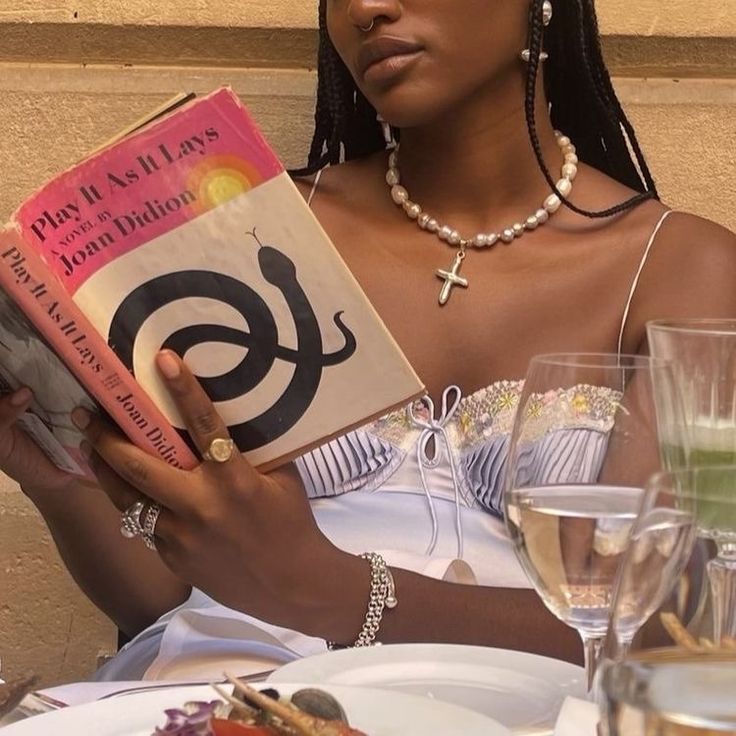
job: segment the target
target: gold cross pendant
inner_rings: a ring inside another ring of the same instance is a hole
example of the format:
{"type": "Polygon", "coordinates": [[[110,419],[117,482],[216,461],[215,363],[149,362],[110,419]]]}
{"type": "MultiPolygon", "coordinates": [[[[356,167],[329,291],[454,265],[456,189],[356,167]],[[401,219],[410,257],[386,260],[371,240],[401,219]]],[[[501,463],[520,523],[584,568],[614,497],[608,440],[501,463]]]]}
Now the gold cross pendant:
{"type": "Polygon", "coordinates": [[[436,271],[436,275],[445,281],[439,295],[439,304],[442,305],[446,304],[450,297],[452,288],[456,286],[468,287],[468,281],[459,275],[459,271],[466,255],[465,251],[461,250],[456,255],[450,271],[439,269],[436,271]]]}

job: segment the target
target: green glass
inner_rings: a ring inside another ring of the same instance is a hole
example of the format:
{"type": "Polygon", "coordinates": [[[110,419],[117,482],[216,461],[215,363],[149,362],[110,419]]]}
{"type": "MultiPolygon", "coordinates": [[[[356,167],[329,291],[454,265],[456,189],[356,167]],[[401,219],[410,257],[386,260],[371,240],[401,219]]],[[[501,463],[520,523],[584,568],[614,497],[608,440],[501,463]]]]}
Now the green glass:
{"type": "MultiPolygon", "coordinates": [[[[672,469],[724,466],[736,467],[736,320],[713,320],[692,319],[676,321],[653,321],[646,326],[651,353],[655,356],[671,362],[681,409],[676,412],[671,405],[671,394],[658,396],[656,381],[655,386],[659,430],[665,467],[672,469]]],[[[726,471],[699,480],[694,492],[715,500],[699,507],[698,518],[701,533],[721,543],[732,545],[736,542],[736,517],[719,506],[718,501],[736,497],[736,476],[726,471]]]]}
{"type": "Polygon", "coordinates": [[[729,502],[736,499],[736,451],[699,448],[687,449],[683,447],[664,443],[662,449],[664,464],[670,470],[705,467],[723,468],[722,472],[714,472],[700,477],[699,482],[693,485],[692,492],[702,499],[697,508],[698,526],[701,534],[720,542],[736,541],[736,506],[729,502]]]}

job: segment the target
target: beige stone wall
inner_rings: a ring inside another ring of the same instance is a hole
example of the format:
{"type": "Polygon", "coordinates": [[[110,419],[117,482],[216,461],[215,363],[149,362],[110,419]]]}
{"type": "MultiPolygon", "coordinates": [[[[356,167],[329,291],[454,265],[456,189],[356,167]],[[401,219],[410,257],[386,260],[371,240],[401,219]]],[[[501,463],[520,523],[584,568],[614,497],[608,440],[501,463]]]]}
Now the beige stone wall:
{"type": "Polygon", "coordinates": [[[597,0],[597,9],[603,33],[612,33],[624,35],[660,37],[672,36],[685,38],[702,37],[715,37],[732,38],[736,33],[736,3],[731,0],[649,0],[597,0]]]}
{"type": "MultiPolygon", "coordinates": [[[[222,0],[163,0],[153,5],[144,0],[56,0],[53,5],[34,0],[4,0],[0,5],[0,13],[6,22],[85,23],[193,26],[232,26],[256,28],[310,28],[316,24],[316,3],[287,0],[241,0],[237,2],[222,0]]],[[[732,0],[639,0],[634,4],[629,0],[598,0],[597,7],[603,32],[629,35],[694,37],[699,36],[727,37],[736,35],[736,9],[732,0]]]]}
{"type": "MultiPolygon", "coordinates": [[[[0,160],[4,174],[0,194],[0,218],[5,218],[24,195],[166,97],[183,89],[203,92],[228,82],[242,95],[288,165],[300,163],[308,141],[314,79],[310,66],[316,47],[314,3],[292,0],[139,0],[0,0],[0,160]]],[[[664,197],[675,206],[690,209],[736,229],[736,153],[736,0],[597,0],[605,46],[619,93],[639,133],[664,197]]],[[[114,629],[79,595],[60,563],[37,515],[12,483],[0,480],[0,655],[7,675],[30,669],[41,673],[47,683],[83,677],[92,670],[98,653],[112,648],[114,629]]]]}

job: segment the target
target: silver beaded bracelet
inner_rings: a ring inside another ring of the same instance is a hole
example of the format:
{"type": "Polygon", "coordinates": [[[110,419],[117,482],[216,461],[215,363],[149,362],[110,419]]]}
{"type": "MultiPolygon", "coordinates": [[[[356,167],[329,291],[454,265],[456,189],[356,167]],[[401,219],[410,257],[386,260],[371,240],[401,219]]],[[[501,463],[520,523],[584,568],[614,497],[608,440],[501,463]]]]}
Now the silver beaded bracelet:
{"type": "MultiPolygon", "coordinates": [[[[365,647],[380,643],[375,641],[377,636],[385,608],[392,609],[396,607],[398,603],[395,593],[395,585],[391,572],[382,556],[373,552],[360,554],[361,558],[368,560],[370,564],[371,576],[369,599],[365,619],[361,630],[352,647],[365,647]]],[[[345,648],[344,646],[331,642],[327,642],[328,649],[335,649],[345,648]]]]}

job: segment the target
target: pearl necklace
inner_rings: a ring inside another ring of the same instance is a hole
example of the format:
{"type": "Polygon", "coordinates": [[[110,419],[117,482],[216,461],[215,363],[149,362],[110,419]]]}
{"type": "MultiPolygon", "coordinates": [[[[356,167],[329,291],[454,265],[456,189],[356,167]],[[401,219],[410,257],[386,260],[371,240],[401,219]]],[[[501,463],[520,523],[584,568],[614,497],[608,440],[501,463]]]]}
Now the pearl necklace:
{"type": "MultiPolygon", "coordinates": [[[[538,209],[523,222],[518,222],[498,232],[479,233],[471,238],[464,238],[457,230],[442,224],[436,219],[422,210],[421,206],[411,200],[407,191],[401,184],[401,177],[398,165],[399,146],[390,153],[386,181],[390,189],[392,199],[396,205],[402,207],[408,218],[415,221],[419,228],[433,234],[448,245],[459,248],[454,261],[449,271],[438,269],[435,274],[444,281],[439,297],[439,302],[442,306],[448,301],[453,286],[468,287],[468,281],[459,275],[461,265],[466,256],[466,248],[471,247],[480,249],[492,247],[500,241],[507,245],[527,231],[534,230],[546,222],[560,207],[562,203],[560,197],[555,193],[549,195],[538,209]]],[[[575,147],[568,137],[556,132],[556,141],[563,154],[563,164],[561,170],[561,177],[556,184],[557,189],[564,197],[568,197],[572,189],[572,183],[577,173],[578,158],[575,147]]]]}

